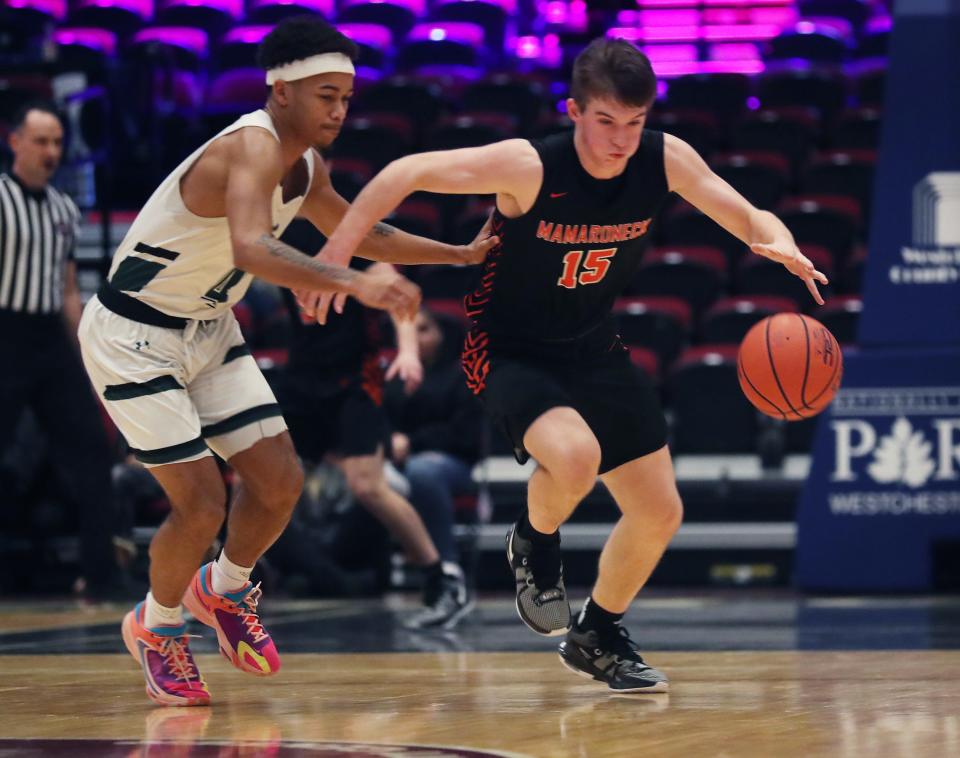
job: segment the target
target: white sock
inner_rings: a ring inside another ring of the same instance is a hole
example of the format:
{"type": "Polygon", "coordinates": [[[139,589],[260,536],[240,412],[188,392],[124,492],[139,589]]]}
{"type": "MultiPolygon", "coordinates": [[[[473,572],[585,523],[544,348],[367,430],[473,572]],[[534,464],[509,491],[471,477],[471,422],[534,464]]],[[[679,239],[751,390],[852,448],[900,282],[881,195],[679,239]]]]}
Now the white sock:
{"type": "Polygon", "coordinates": [[[240,590],[248,581],[253,567],[245,567],[234,564],[227,558],[224,550],[213,564],[211,572],[212,591],[218,594],[223,594],[240,590]]]}
{"type": "Polygon", "coordinates": [[[166,607],[159,604],[155,599],[151,591],[147,593],[144,617],[144,626],[151,628],[159,626],[181,626],[184,622],[182,611],[182,606],[179,604],[173,607],[166,607]]]}

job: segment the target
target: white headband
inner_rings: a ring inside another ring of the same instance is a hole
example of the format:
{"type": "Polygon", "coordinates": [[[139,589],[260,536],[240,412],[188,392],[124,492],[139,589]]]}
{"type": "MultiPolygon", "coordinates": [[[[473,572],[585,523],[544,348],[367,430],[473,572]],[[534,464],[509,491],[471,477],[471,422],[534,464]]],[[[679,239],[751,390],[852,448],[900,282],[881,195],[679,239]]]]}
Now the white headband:
{"type": "Polygon", "coordinates": [[[355,69],[349,57],[342,53],[324,53],[291,62],[268,70],[266,76],[266,85],[271,85],[278,80],[293,81],[324,73],[338,73],[355,74],[355,69]]]}

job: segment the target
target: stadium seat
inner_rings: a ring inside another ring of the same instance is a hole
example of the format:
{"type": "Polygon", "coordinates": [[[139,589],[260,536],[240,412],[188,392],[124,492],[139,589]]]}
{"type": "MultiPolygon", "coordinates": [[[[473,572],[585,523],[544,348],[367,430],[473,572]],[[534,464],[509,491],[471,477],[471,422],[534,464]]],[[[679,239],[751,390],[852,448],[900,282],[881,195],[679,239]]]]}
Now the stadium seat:
{"type": "Polygon", "coordinates": [[[102,82],[106,80],[109,68],[114,60],[118,44],[117,34],[106,29],[82,27],[64,27],[54,31],[53,38],[58,50],[56,67],[59,72],[79,71],[84,73],[90,82],[102,82]]]}
{"type": "Polygon", "coordinates": [[[715,156],[712,162],[714,171],[729,183],[755,205],[765,209],[775,207],[783,197],[790,183],[790,164],[785,157],[777,153],[758,151],[740,151],[715,156]]]}
{"type": "Polygon", "coordinates": [[[737,348],[724,345],[689,348],[683,353],[664,381],[664,391],[673,419],[671,449],[674,453],[694,453],[709,454],[754,452],[757,447],[758,426],[757,413],[740,390],[737,375],[736,356],[737,348]]]}
{"type": "Polygon", "coordinates": [[[798,196],[784,200],[776,214],[781,218],[794,235],[798,243],[819,245],[828,249],[832,254],[835,264],[841,267],[849,256],[861,225],[861,212],[858,204],[853,198],[833,196],[798,196]]]}
{"type": "Polygon", "coordinates": [[[194,0],[161,0],[155,19],[156,23],[167,26],[183,26],[201,29],[214,38],[218,39],[230,28],[242,20],[244,13],[243,0],[204,0],[202,4],[194,0]]]}
{"type": "Polygon", "coordinates": [[[874,107],[862,107],[845,111],[840,117],[838,123],[829,132],[826,136],[832,149],[839,150],[877,150],[879,146],[881,115],[880,111],[874,107]]]}
{"type": "Polygon", "coordinates": [[[642,347],[653,351],[658,357],[659,366],[665,368],[673,362],[689,341],[692,322],[692,311],[689,304],[680,298],[663,296],[645,297],[621,297],[615,301],[613,311],[619,335],[624,343],[630,347],[642,347]]]}
{"type": "Polygon", "coordinates": [[[404,39],[419,17],[423,17],[425,10],[425,0],[383,0],[379,2],[372,2],[368,0],[341,0],[337,19],[337,23],[369,23],[378,24],[387,28],[392,32],[394,44],[404,39]]]}
{"type": "MultiPolygon", "coordinates": [[[[413,197],[404,201],[388,218],[389,223],[406,232],[435,240],[441,236],[441,213],[437,205],[431,201],[421,198],[413,197]]],[[[432,296],[440,296],[440,293],[431,293],[432,296]]]]}
{"type": "MultiPolygon", "coordinates": [[[[244,25],[232,28],[223,36],[215,53],[212,58],[212,62],[216,71],[225,71],[238,68],[257,68],[256,55],[258,46],[264,37],[271,31],[272,27],[268,25],[244,25]]],[[[261,69],[261,79],[263,74],[261,69]]],[[[266,87],[264,82],[264,92],[266,87]]]]}
{"type": "Polygon", "coordinates": [[[798,0],[798,10],[803,17],[824,17],[829,16],[842,18],[848,21],[855,31],[859,31],[866,23],[872,12],[870,0],[798,0]]]}
{"type": "Polygon", "coordinates": [[[201,29],[190,27],[156,26],[142,29],[134,34],[128,49],[138,63],[151,68],[174,68],[187,71],[198,72],[206,62],[209,51],[209,41],[207,33],[201,29]]]}
{"type": "Polygon", "coordinates": [[[850,44],[833,28],[824,24],[816,24],[807,20],[798,22],[793,28],[785,29],[770,41],[769,59],[776,60],[802,59],[814,63],[837,64],[844,62],[850,52],[850,44]]]}
{"type": "Polygon", "coordinates": [[[738,151],[748,151],[775,152],[789,159],[792,173],[796,173],[800,166],[804,164],[818,137],[819,125],[815,110],[802,107],[774,108],[772,107],[747,114],[732,134],[732,143],[738,151]]]}
{"type": "Polygon", "coordinates": [[[702,342],[708,344],[729,344],[738,345],[751,327],[762,319],[780,312],[793,312],[797,310],[797,305],[792,299],[770,295],[740,295],[719,299],[704,315],[700,332],[702,342]]]}
{"type": "Polygon", "coordinates": [[[665,131],[687,142],[706,160],[719,146],[720,125],[716,117],[710,112],[703,110],[668,110],[654,108],[651,113],[646,124],[647,128],[665,131]]]}
{"type": "Polygon", "coordinates": [[[273,25],[288,17],[303,15],[318,15],[331,20],[334,14],[334,0],[248,0],[246,20],[251,24],[264,24],[273,25]]]}
{"type": "Polygon", "coordinates": [[[70,25],[77,27],[91,27],[107,30],[114,33],[120,38],[126,38],[147,24],[154,14],[153,0],[77,0],[68,19],[70,25]]]}
{"type": "Polygon", "coordinates": [[[829,329],[840,345],[852,345],[857,343],[857,326],[863,307],[863,301],[859,296],[853,295],[831,297],[823,306],[811,314],[829,329]]]}
{"type": "Polygon", "coordinates": [[[853,78],[854,88],[859,106],[870,106],[882,109],[883,104],[886,78],[886,64],[874,66],[869,66],[858,72],[853,78]]]}
{"type": "Polygon", "coordinates": [[[688,302],[696,314],[700,314],[719,296],[726,282],[727,261],[722,252],[714,248],[676,246],[653,249],[646,254],[633,280],[627,289],[628,295],[656,296],[662,295],[678,297],[688,302]]]}
{"type": "Polygon", "coordinates": [[[511,13],[516,13],[516,0],[433,0],[430,16],[432,20],[469,22],[483,28],[487,45],[492,49],[498,51],[503,51],[506,26],[511,13]]]}
{"type": "Polygon", "coordinates": [[[759,76],[757,82],[759,100],[764,108],[783,108],[808,107],[816,109],[824,122],[831,123],[839,112],[847,105],[847,82],[841,75],[831,71],[805,67],[801,68],[791,66],[779,70],[772,69],[759,76]]]}
{"type": "Polygon", "coordinates": [[[743,242],[729,233],[709,217],[685,202],[681,202],[671,209],[666,209],[662,215],[662,220],[659,230],[662,240],[662,244],[670,246],[706,246],[713,247],[722,251],[730,265],[735,264],[743,254],[743,242]]]}
{"type": "Polygon", "coordinates": [[[819,195],[836,195],[854,198],[859,204],[864,216],[864,220],[868,220],[873,188],[874,168],[876,157],[874,152],[869,150],[832,150],[818,155],[811,161],[801,180],[801,191],[806,194],[819,195]]]}
{"type": "Polygon", "coordinates": [[[867,249],[864,245],[855,246],[852,254],[840,269],[840,278],[838,284],[838,289],[845,294],[860,294],[862,290],[863,272],[867,256],[867,249]]]}
{"type": "Polygon", "coordinates": [[[516,121],[521,134],[529,134],[540,120],[547,109],[546,95],[542,87],[537,83],[522,80],[505,75],[498,75],[472,85],[465,91],[462,104],[465,111],[476,112],[494,112],[508,115],[516,121]]]}
{"type": "Polygon", "coordinates": [[[501,114],[474,114],[449,117],[441,121],[428,139],[425,147],[430,150],[445,150],[490,144],[513,136],[513,125],[509,117],[501,114]]]}
{"type": "MultiPolygon", "coordinates": [[[[768,295],[791,300],[801,309],[815,302],[803,282],[780,264],[759,255],[751,254],[744,258],[739,267],[736,276],[736,290],[740,295],[747,296],[768,295]]],[[[817,270],[822,271],[832,283],[834,269],[832,258],[828,250],[813,245],[800,243],[801,250],[813,263],[817,270]]],[[[833,291],[833,285],[823,285],[818,282],[818,289],[825,300],[833,291]]]]}
{"type": "Polygon", "coordinates": [[[375,115],[361,115],[349,118],[343,126],[330,151],[331,156],[356,158],[368,161],[377,172],[390,162],[410,151],[412,144],[407,133],[389,122],[379,118],[375,115]]]}
{"type": "Polygon", "coordinates": [[[478,25],[467,22],[444,21],[446,22],[427,22],[416,24],[411,30],[406,41],[397,54],[396,65],[399,71],[411,71],[441,67],[476,67],[482,62],[485,42],[483,28],[478,25]]]}
{"type": "Polygon", "coordinates": [[[358,45],[359,55],[356,64],[358,69],[369,68],[379,71],[385,68],[388,58],[392,53],[392,33],[387,27],[370,23],[343,23],[337,25],[338,30],[358,45]]]}
{"type": "Polygon", "coordinates": [[[648,348],[637,346],[632,346],[628,349],[631,362],[645,372],[650,379],[655,383],[660,382],[660,364],[659,359],[656,353],[648,348]]]}
{"type": "Polygon", "coordinates": [[[724,120],[737,119],[743,114],[750,91],[750,80],[746,75],[733,73],[712,73],[681,76],[669,82],[667,97],[667,106],[672,109],[704,109],[724,120]]]}
{"type": "Polygon", "coordinates": [[[396,113],[406,116],[421,133],[427,127],[436,123],[446,108],[441,91],[438,86],[414,80],[408,77],[398,76],[383,80],[362,91],[351,105],[351,113],[396,113]]]}
{"type": "Polygon", "coordinates": [[[410,272],[415,278],[420,287],[425,298],[463,299],[465,295],[475,289],[480,273],[480,266],[432,265],[417,266],[415,272],[410,272]]]}

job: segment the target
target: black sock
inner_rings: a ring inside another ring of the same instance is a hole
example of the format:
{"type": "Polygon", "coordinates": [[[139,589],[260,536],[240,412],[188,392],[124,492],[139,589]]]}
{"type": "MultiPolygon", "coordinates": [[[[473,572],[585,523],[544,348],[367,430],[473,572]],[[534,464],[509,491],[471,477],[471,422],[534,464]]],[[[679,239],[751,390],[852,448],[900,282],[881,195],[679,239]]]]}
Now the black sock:
{"type": "Polygon", "coordinates": [[[550,544],[559,541],[559,530],[549,534],[543,533],[538,531],[530,524],[528,511],[525,509],[521,518],[518,522],[518,532],[523,538],[531,541],[536,544],[550,544]]]}
{"type": "Polygon", "coordinates": [[[581,612],[577,620],[577,627],[582,630],[589,629],[597,630],[612,628],[620,623],[624,615],[623,613],[612,613],[599,606],[591,596],[585,603],[581,612]]]}
{"type": "Polygon", "coordinates": [[[442,565],[442,560],[437,560],[436,562],[423,566],[422,570],[425,582],[428,583],[432,581],[439,581],[443,574],[442,565]]]}

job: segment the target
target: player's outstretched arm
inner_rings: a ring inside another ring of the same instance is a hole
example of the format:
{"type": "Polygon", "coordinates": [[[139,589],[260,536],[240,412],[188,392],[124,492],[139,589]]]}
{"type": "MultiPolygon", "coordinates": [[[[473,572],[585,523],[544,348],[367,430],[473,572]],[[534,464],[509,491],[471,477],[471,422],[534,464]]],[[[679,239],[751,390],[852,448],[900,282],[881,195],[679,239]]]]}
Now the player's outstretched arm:
{"type": "Polygon", "coordinates": [[[803,280],[811,295],[818,304],[824,304],[816,283],[828,284],[827,276],[815,269],[811,261],[800,252],[790,231],[774,214],[756,208],[725,181],[712,171],[692,147],[679,138],[664,134],[665,165],[669,189],[677,193],[747,245],[754,252],[784,265],[789,271],[803,280]]]}
{"type": "Polygon", "coordinates": [[[225,204],[236,267],[280,286],[331,292],[348,292],[369,306],[389,310],[402,317],[412,318],[418,310],[420,299],[419,288],[395,272],[381,272],[366,274],[317,260],[273,237],[271,230],[271,196],[282,176],[282,157],[279,144],[268,133],[255,129],[241,130],[232,146],[226,183],[225,204]]]}
{"type": "Polygon", "coordinates": [[[537,154],[528,141],[516,139],[504,141],[481,147],[423,153],[400,158],[383,169],[361,192],[328,240],[324,252],[328,261],[352,256],[378,221],[387,216],[409,195],[417,191],[451,194],[490,194],[515,196],[524,193],[526,184],[535,182],[537,190],[543,172],[537,154]]]}
{"type": "MultiPolygon", "coordinates": [[[[404,232],[382,221],[377,221],[358,246],[356,253],[360,257],[379,262],[407,265],[422,264],[475,264],[483,261],[487,253],[497,242],[496,238],[490,235],[488,231],[479,233],[470,245],[451,245],[404,232]]],[[[315,160],[317,168],[312,186],[300,210],[300,215],[307,219],[329,238],[351,206],[334,188],[320,156],[316,153],[315,160]]]]}

